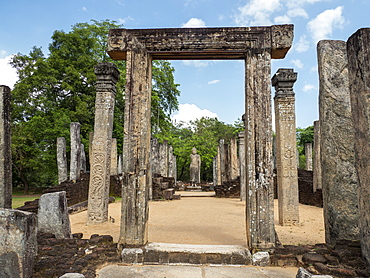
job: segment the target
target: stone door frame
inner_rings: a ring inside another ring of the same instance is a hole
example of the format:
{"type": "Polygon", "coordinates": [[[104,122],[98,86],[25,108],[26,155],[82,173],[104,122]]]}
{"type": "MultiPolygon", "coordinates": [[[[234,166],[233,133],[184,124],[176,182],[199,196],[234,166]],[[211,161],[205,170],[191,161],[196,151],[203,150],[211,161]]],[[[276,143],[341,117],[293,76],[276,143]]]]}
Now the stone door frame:
{"type": "Polygon", "coordinates": [[[121,247],[144,246],[148,240],[148,212],[150,168],[149,164],[150,142],[150,110],[152,74],[151,74],[152,60],[245,60],[245,115],[246,195],[246,224],[247,244],[248,248],[266,248],[274,246],[275,242],[273,207],[273,194],[272,129],[271,92],[271,59],[283,59],[291,46],[293,38],[293,25],[274,25],[265,27],[209,28],[134,29],[113,29],[109,32],[107,52],[113,60],[126,60],[126,89],[124,139],[123,153],[125,158],[123,166],[123,177],[121,223],[119,243],[121,247]]]}

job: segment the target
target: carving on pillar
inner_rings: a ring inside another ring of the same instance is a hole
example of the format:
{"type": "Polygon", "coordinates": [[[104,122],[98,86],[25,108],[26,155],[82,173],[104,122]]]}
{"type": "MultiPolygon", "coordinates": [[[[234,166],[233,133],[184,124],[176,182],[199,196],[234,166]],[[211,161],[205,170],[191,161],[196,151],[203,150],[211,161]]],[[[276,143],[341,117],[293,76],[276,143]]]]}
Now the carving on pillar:
{"type": "Polygon", "coordinates": [[[91,168],[89,188],[88,211],[88,215],[87,224],[99,224],[108,220],[108,204],[110,179],[111,161],[112,133],[113,122],[114,102],[116,90],[115,84],[118,80],[119,72],[113,63],[102,63],[95,67],[95,73],[97,76],[95,111],[94,133],[92,137],[92,143],[90,156],[91,168]]]}
{"type": "Polygon", "coordinates": [[[296,153],[296,141],[295,118],[295,100],[293,88],[294,83],[297,79],[297,73],[293,72],[293,69],[279,69],[272,79],[272,84],[275,88],[276,93],[274,98],[275,106],[276,145],[276,157],[277,179],[278,192],[279,210],[279,223],[282,225],[290,225],[299,222],[299,212],[298,179],[296,153]]]}

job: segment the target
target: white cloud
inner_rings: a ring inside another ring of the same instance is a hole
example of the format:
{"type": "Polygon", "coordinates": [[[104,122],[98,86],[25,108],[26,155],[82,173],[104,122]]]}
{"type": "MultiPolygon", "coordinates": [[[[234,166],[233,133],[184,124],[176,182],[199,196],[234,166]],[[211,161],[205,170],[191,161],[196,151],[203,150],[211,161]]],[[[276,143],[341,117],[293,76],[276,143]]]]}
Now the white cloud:
{"type": "Polygon", "coordinates": [[[203,117],[215,118],[219,118],[217,114],[207,109],[201,109],[194,104],[190,104],[186,103],[187,104],[180,104],[179,106],[179,110],[172,116],[172,120],[178,122],[178,123],[182,121],[186,124],[190,121],[195,121],[193,120],[199,119],[203,117]]]}
{"type": "MultiPolygon", "coordinates": [[[[15,69],[11,67],[11,66],[9,63],[12,57],[11,54],[10,56],[6,56],[5,58],[0,59],[0,85],[5,85],[11,87],[9,88],[13,88],[15,83],[18,79],[18,77],[15,69]]],[[[4,51],[0,51],[1,54],[4,54],[4,51]]]]}
{"type": "Polygon", "coordinates": [[[304,9],[300,7],[295,7],[297,8],[293,8],[289,10],[288,9],[287,15],[291,17],[299,17],[308,18],[308,14],[307,13],[304,9]]]}
{"type": "Polygon", "coordinates": [[[0,50],[0,57],[2,57],[6,56],[7,52],[4,50],[0,50]]]}
{"type": "Polygon", "coordinates": [[[295,59],[290,62],[297,68],[303,68],[303,64],[301,60],[297,59],[295,59]]]}
{"type": "Polygon", "coordinates": [[[304,35],[300,37],[298,42],[297,44],[293,46],[296,51],[300,53],[307,51],[309,48],[309,41],[307,40],[305,35],[304,35]]]}
{"type": "Polygon", "coordinates": [[[291,18],[287,15],[283,15],[285,16],[278,16],[274,18],[274,23],[279,24],[287,24],[292,23],[291,18]]]}
{"type": "Polygon", "coordinates": [[[315,89],[315,86],[311,84],[305,84],[302,90],[305,92],[307,92],[315,89]]]}
{"type": "Polygon", "coordinates": [[[205,22],[203,20],[196,18],[191,18],[189,21],[181,25],[183,26],[180,27],[187,28],[191,28],[202,27],[206,27],[205,22]]]}
{"type": "Polygon", "coordinates": [[[87,9],[86,7],[82,7],[82,11],[85,11],[86,13],[87,9]]]}
{"type": "Polygon", "coordinates": [[[235,21],[237,25],[241,26],[256,25],[271,25],[270,16],[274,12],[280,8],[280,0],[251,0],[244,6],[238,8],[239,12],[235,17],[235,21]]]}
{"type": "Polygon", "coordinates": [[[118,19],[118,23],[123,25],[127,22],[129,21],[133,21],[135,20],[131,17],[129,16],[123,19],[119,18],[121,19],[118,19]]]}
{"type": "Polygon", "coordinates": [[[198,68],[203,67],[207,67],[209,65],[209,61],[199,60],[186,60],[182,61],[182,63],[187,66],[190,66],[198,68]]]}
{"type": "Polygon", "coordinates": [[[312,72],[318,72],[318,65],[314,65],[316,66],[312,66],[310,70],[312,72]]]}
{"type": "Polygon", "coordinates": [[[211,80],[213,81],[209,81],[208,84],[208,85],[215,84],[221,81],[219,80],[211,80]]]}
{"type": "Polygon", "coordinates": [[[340,6],[334,9],[330,9],[323,12],[318,15],[312,21],[308,22],[307,27],[310,32],[315,43],[316,43],[320,40],[330,38],[334,29],[338,28],[342,28],[345,22],[343,15],[342,17],[343,6],[340,6]]]}

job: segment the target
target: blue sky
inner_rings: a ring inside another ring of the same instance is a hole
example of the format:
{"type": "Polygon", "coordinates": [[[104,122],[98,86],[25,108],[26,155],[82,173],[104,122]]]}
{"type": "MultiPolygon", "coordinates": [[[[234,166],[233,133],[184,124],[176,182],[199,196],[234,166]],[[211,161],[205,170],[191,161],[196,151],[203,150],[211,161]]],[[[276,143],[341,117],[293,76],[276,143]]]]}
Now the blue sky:
{"type": "MultiPolygon", "coordinates": [[[[0,0],[0,84],[12,87],[16,79],[15,73],[8,65],[9,56],[19,52],[27,55],[34,45],[41,46],[46,54],[53,31],[58,30],[69,31],[71,26],[80,22],[88,22],[92,19],[98,20],[111,19],[123,24],[125,28],[218,27],[262,26],[291,23],[295,26],[293,46],[285,59],[272,61],[272,75],[280,68],[293,68],[299,75],[294,87],[296,95],[296,119],[298,127],[307,127],[318,119],[318,82],[316,48],[317,40],[326,39],[345,40],[359,28],[370,26],[370,0],[195,0],[66,0],[62,1],[44,0],[0,0]]],[[[175,82],[180,84],[181,95],[180,100],[180,111],[173,117],[179,120],[186,120],[201,116],[217,116],[221,121],[232,123],[244,113],[244,63],[240,61],[172,61],[175,71],[175,82]]]]}

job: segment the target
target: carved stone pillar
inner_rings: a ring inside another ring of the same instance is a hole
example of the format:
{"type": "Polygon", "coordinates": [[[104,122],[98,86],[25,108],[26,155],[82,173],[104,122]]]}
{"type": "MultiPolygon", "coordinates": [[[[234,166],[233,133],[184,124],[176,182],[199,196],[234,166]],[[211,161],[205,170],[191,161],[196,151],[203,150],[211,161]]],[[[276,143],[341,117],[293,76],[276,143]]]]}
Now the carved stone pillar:
{"type": "Polygon", "coordinates": [[[246,128],[245,132],[246,148],[246,186],[247,190],[246,211],[246,221],[247,247],[269,247],[274,246],[275,242],[274,219],[273,209],[274,209],[273,183],[272,142],[272,121],[270,79],[270,70],[271,56],[268,51],[263,51],[259,54],[250,52],[245,56],[245,124],[246,128]]]}
{"type": "Polygon", "coordinates": [[[117,156],[117,140],[116,138],[112,138],[111,156],[111,171],[110,175],[117,175],[118,173],[117,156]]]}
{"type": "Polygon", "coordinates": [[[293,72],[293,69],[279,69],[272,79],[272,83],[276,91],[274,99],[275,107],[276,144],[277,187],[278,185],[279,217],[279,224],[284,225],[291,225],[299,222],[299,201],[298,178],[296,154],[296,134],[295,111],[295,95],[293,90],[293,86],[297,78],[297,73],[293,72]]]}
{"type": "Polygon", "coordinates": [[[239,165],[237,153],[237,143],[236,138],[231,138],[230,141],[230,147],[229,145],[230,151],[230,163],[231,167],[230,171],[230,179],[233,180],[238,179],[236,178],[240,175],[239,172],[239,165]]]}
{"type": "Polygon", "coordinates": [[[164,139],[163,143],[159,144],[159,165],[160,175],[164,177],[168,177],[168,141],[164,139]]]}
{"type": "Polygon", "coordinates": [[[321,133],[321,152],[323,195],[323,205],[326,243],[333,245],[339,240],[346,239],[359,240],[358,187],[355,163],[355,154],[354,133],[351,109],[351,104],[349,87],[348,66],[346,42],[340,41],[323,40],[318,43],[317,48],[318,66],[320,90],[319,91],[319,109],[321,133]]]}
{"type": "Polygon", "coordinates": [[[359,30],[350,37],[347,42],[348,60],[348,65],[350,92],[352,111],[352,119],[354,131],[354,145],[356,158],[355,162],[358,175],[359,203],[359,227],[362,253],[370,265],[370,175],[370,94],[370,47],[370,28],[364,28],[359,30]]]}
{"type": "Polygon", "coordinates": [[[314,158],[313,179],[313,190],[315,193],[317,189],[322,189],[322,183],[321,160],[320,139],[321,137],[320,132],[321,134],[320,127],[320,121],[314,121],[314,158]]]}
{"type": "Polygon", "coordinates": [[[67,162],[66,151],[66,141],[64,137],[58,137],[57,140],[57,155],[58,175],[58,182],[59,184],[67,180],[68,180],[67,162]]]}
{"type": "Polygon", "coordinates": [[[101,63],[96,66],[94,71],[97,77],[95,111],[94,133],[90,157],[91,165],[88,204],[88,215],[87,224],[96,224],[108,221],[108,203],[110,178],[111,156],[112,133],[113,127],[113,117],[116,89],[115,85],[119,77],[119,72],[114,64],[110,63],[101,63]]]}
{"type": "Polygon", "coordinates": [[[11,145],[11,135],[10,116],[11,106],[10,102],[11,96],[11,92],[9,87],[2,85],[0,87],[0,208],[12,208],[12,168],[11,145]]]}
{"type": "Polygon", "coordinates": [[[305,143],[305,150],[306,166],[306,170],[308,171],[312,171],[313,169],[313,165],[312,152],[313,148],[312,147],[312,143],[305,143]]]}
{"type": "Polygon", "coordinates": [[[150,142],[151,86],[152,79],[151,68],[151,58],[149,54],[138,45],[137,49],[127,51],[126,74],[125,113],[124,139],[123,154],[124,158],[123,165],[123,181],[122,196],[121,223],[119,243],[121,247],[132,246],[141,246],[146,244],[148,239],[148,208],[150,169],[150,142]]]}
{"type": "Polygon", "coordinates": [[[240,199],[241,201],[245,201],[246,199],[246,177],[245,172],[246,168],[245,161],[245,133],[243,130],[241,133],[240,131],[238,135],[239,137],[239,155],[240,175],[240,199]]]}
{"type": "Polygon", "coordinates": [[[76,122],[72,122],[70,125],[70,133],[71,145],[70,166],[70,180],[74,182],[75,182],[80,179],[80,165],[81,149],[80,128],[80,123],[76,122]]]}

